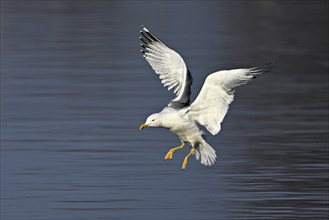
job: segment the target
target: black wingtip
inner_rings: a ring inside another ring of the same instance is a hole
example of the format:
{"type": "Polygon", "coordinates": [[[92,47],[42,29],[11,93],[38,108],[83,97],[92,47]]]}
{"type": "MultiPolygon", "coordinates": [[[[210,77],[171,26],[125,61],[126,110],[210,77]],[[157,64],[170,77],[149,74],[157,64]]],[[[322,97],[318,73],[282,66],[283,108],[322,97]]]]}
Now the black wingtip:
{"type": "Polygon", "coordinates": [[[273,70],[275,66],[276,60],[273,60],[263,65],[251,68],[250,71],[251,73],[256,74],[265,73],[269,72],[273,70]]]}
{"type": "Polygon", "coordinates": [[[141,25],[141,33],[143,31],[147,31],[146,27],[143,25],[141,25]]]}
{"type": "Polygon", "coordinates": [[[262,67],[264,71],[264,72],[268,72],[272,71],[275,67],[276,61],[276,59],[275,59],[271,61],[266,64],[262,67]]]}
{"type": "Polygon", "coordinates": [[[256,66],[258,67],[251,68],[251,71],[255,71],[260,72],[260,71],[264,73],[265,73],[269,72],[273,70],[275,66],[276,60],[273,60],[261,66],[256,66]]]}
{"type": "Polygon", "coordinates": [[[140,30],[141,34],[143,32],[149,32],[147,28],[143,25],[141,27],[141,32],[140,30]]]}

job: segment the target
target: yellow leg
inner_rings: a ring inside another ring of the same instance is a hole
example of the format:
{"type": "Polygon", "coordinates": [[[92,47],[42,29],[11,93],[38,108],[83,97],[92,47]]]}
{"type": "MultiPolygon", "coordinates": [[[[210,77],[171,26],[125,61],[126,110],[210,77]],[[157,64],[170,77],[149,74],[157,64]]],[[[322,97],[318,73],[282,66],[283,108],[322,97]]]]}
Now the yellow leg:
{"type": "Polygon", "coordinates": [[[189,156],[193,154],[194,153],[196,149],[193,147],[192,148],[190,152],[184,159],[182,166],[182,170],[185,170],[188,160],[189,156]]]}
{"type": "Polygon", "coordinates": [[[182,149],[185,145],[183,141],[180,141],[183,143],[179,146],[171,149],[169,151],[165,156],[164,160],[171,159],[172,159],[173,155],[174,152],[179,149],[182,149]]]}

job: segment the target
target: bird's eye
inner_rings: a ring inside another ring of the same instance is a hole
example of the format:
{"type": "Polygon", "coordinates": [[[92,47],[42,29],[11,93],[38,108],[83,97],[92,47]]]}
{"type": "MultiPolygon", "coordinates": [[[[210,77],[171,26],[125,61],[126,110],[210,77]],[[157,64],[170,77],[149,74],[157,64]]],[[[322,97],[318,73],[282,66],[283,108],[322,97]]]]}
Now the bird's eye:
{"type": "Polygon", "coordinates": [[[154,119],[153,119],[152,122],[156,120],[154,119]]]}

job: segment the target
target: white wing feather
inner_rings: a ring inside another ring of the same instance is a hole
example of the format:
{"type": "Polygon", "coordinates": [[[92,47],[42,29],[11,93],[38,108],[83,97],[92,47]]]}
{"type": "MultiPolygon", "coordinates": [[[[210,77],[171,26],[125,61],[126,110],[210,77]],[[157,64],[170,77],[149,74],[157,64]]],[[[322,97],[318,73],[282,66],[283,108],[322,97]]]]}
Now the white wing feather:
{"type": "Polygon", "coordinates": [[[261,67],[256,67],[248,69],[243,69],[225,70],[216,72],[212,74],[207,77],[203,86],[199,94],[194,102],[187,109],[186,114],[194,121],[203,126],[213,135],[217,134],[221,128],[221,124],[229,108],[229,104],[233,101],[234,97],[234,88],[243,84],[247,83],[256,77],[255,75],[270,71],[272,67],[271,63],[261,67]]]}
{"type": "Polygon", "coordinates": [[[190,79],[188,79],[190,76],[187,70],[186,64],[181,56],[176,52],[168,47],[161,41],[151,33],[143,26],[141,33],[143,37],[139,38],[143,41],[142,47],[144,48],[142,51],[144,57],[148,62],[151,66],[154,71],[158,74],[162,84],[170,90],[173,89],[177,97],[173,101],[182,99],[182,96],[187,95],[189,96],[189,92],[183,91],[189,89],[190,85],[186,85],[190,79]]]}

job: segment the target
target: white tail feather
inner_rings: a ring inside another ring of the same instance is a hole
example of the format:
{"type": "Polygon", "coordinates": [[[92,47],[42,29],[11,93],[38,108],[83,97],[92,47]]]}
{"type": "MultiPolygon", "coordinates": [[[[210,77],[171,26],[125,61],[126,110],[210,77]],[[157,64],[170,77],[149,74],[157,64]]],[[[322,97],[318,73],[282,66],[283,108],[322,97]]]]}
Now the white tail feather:
{"type": "Polygon", "coordinates": [[[206,141],[202,141],[204,142],[200,143],[195,154],[197,160],[200,160],[201,164],[205,165],[206,166],[210,166],[214,164],[216,160],[217,157],[216,152],[206,141]]]}

